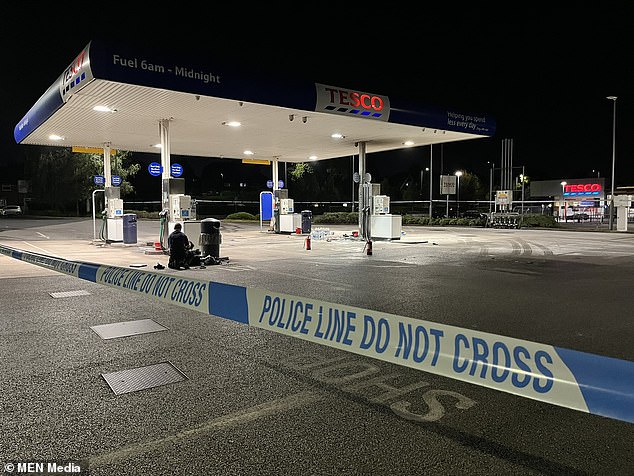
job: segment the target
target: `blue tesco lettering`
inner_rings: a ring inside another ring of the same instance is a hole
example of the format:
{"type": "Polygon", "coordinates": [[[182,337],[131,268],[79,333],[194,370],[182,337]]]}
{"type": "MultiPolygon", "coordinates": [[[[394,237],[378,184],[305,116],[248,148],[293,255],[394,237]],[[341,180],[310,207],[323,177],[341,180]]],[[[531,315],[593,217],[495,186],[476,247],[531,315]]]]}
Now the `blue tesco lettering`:
{"type": "Polygon", "coordinates": [[[533,390],[539,393],[546,393],[553,387],[553,374],[548,365],[553,363],[552,357],[546,351],[538,350],[532,357],[529,350],[522,346],[517,346],[510,348],[503,342],[495,341],[491,347],[486,340],[476,337],[469,338],[462,334],[456,334],[454,343],[453,370],[458,374],[466,372],[471,376],[476,376],[481,379],[489,378],[497,383],[503,383],[510,377],[512,385],[517,388],[523,388],[532,383],[533,390]]]}

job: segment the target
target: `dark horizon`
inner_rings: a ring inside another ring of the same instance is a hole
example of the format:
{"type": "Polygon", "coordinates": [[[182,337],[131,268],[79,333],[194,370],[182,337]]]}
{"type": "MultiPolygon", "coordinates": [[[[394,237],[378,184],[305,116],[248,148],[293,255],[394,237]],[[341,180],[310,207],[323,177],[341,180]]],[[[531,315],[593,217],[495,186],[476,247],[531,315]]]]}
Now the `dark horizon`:
{"type": "MultiPolygon", "coordinates": [[[[383,94],[410,98],[423,104],[438,105],[489,114],[495,118],[497,126],[495,137],[442,145],[444,171],[465,170],[477,173],[487,166],[487,162],[500,163],[503,139],[514,139],[513,166],[526,167],[526,174],[534,180],[592,177],[597,171],[610,182],[612,171],[613,102],[605,97],[616,95],[616,186],[634,185],[634,137],[627,131],[634,130],[634,95],[630,92],[634,77],[630,51],[628,15],[606,15],[590,10],[580,12],[575,22],[568,20],[568,12],[551,10],[545,15],[540,12],[527,13],[501,21],[487,19],[484,12],[429,19],[417,27],[397,24],[385,28],[383,36],[352,35],[347,31],[329,30],[316,41],[304,41],[301,34],[273,28],[265,36],[258,31],[241,30],[239,45],[223,41],[227,32],[221,29],[208,32],[182,25],[171,25],[170,35],[144,34],[129,28],[134,22],[130,19],[111,32],[121,41],[141,42],[157,49],[166,49],[233,61],[246,69],[282,72],[319,81],[336,78],[342,86],[353,86],[383,94]]],[[[25,148],[14,143],[13,128],[91,38],[85,32],[62,36],[54,23],[42,23],[36,35],[26,35],[16,43],[4,41],[5,59],[19,75],[2,75],[5,106],[1,119],[0,168],[4,175],[11,172],[23,159],[25,148]]],[[[409,162],[412,155],[420,156],[421,168],[427,167],[428,146],[379,155],[409,162]]],[[[440,146],[434,146],[434,176],[440,169],[440,146]]]]}

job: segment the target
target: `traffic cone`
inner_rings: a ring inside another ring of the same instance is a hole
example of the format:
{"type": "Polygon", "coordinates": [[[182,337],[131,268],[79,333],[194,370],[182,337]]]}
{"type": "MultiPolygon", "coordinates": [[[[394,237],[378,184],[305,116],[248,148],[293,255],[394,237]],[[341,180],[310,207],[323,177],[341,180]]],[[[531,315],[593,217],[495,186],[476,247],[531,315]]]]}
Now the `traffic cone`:
{"type": "Polygon", "coordinates": [[[305,249],[307,250],[311,250],[311,238],[309,234],[306,238],[305,243],[305,249]]]}

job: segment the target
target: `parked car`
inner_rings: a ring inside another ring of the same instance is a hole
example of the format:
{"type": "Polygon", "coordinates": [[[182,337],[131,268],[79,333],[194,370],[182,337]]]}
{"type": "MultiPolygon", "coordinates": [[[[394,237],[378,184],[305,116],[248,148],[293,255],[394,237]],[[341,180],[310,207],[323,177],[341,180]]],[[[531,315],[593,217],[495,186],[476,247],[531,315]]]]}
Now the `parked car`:
{"type": "Polygon", "coordinates": [[[589,218],[590,218],[588,214],[584,212],[580,212],[582,213],[577,213],[573,214],[570,218],[571,219],[578,222],[584,220],[589,220],[589,218]]]}
{"type": "Polygon", "coordinates": [[[17,205],[9,205],[5,206],[0,209],[0,213],[2,216],[17,215],[22,215],[22,210],[21,206],[17,205]]]}

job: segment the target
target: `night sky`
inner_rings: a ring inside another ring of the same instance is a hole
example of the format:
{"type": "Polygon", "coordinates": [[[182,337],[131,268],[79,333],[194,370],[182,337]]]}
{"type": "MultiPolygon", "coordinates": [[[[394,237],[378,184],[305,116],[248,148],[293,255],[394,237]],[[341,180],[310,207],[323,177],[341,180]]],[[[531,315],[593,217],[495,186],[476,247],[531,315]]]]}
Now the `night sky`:
{"type": "MultiPolygon", "coordinates": [[[[25,3],[2,16],[23,29],[15,34],[1,33],[4,69],[1,80],[3,105],[0,115],[0,167],[21,161],[26,147],[14,144],[13,127],[91,39],[109,36],[158,49],[195,52],[225,61],[234,61],[258,71],[269,71],[381,94],[404,97],[425,104],[491,114],[498,124],[494,138],[448,144],[443,147],[443,168],[448,174],[460,168],[488,178],[487,160],[500,164],[502,138],[514,140],[513,166],[526,166],[526,173],[534,180],[583,178],[592,176],[611,177],[613,103],[606,96],[616,95],[616,185],[634,185],[634,55],[630,16],[626,11],[566,10],[562,7],[522,11],[514,5],[512,13],[455,6],[446,11],[422,10],[390,12],[325,6],[284,13],[265,10],[227,14],[222,17],[191,11],[165,11],[161,9],[136,17],[112,7],[93,18],[59,11],[37,13],[25,3]]],[[[405,168],[428,157],[428,147],[400,152],[396,156],[405,168]]],[[[434,146],[434,158],[440,158],[440,146],[434,146]]]]}

